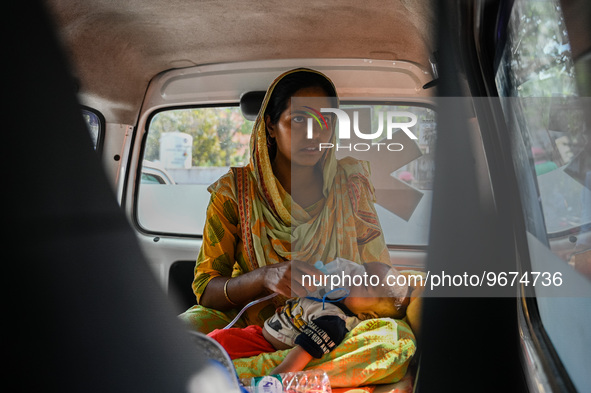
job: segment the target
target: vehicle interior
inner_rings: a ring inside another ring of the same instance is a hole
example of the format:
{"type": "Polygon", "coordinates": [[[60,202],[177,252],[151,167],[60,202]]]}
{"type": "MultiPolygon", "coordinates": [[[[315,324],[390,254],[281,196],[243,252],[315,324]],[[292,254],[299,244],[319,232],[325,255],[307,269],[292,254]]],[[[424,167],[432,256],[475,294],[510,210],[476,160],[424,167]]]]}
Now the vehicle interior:
{"type": "Polygon", "coordinates": [[[400,271],[481,278],[480,285],[427,286],[420,299],[417,350],[402,381],[379,385],[333,387],[337,392],[438,392],[447,391],[584,392],[590,390],[591,306],[591,114],[591,3],[584,0],[391,1],[277,1],[47,0],[9,5],[9,59],[8,111],[9,219],[9,268],[5,283],[9,312],[15,321],[3,339],[10,359],[11,379],[26,392],[48,387],[62,391],[222,392],[239,390],[234,376],[207,360],[212,354],[190,336],[176,316],[197,303],[191,287],[196,259],[202,244],[209,185],[233,167],[248,164],[250,132],[266,89],[279,74],[301,66],[321,71],[334,81],[343,110],[358,113],[362,130],[373,130],[378,112],[404,111],[418,118],[415,143],[399,132],[373,142],[383,149],[370,151],[359,137],[335,154],[370,161],[377,211],[392,263],[400,271]]]}

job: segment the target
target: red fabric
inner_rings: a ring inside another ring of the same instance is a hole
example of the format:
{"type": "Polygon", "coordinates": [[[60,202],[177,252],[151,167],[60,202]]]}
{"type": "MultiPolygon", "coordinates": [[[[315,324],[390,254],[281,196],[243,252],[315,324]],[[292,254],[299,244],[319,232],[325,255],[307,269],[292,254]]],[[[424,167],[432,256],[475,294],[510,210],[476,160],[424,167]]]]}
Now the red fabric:
{"type": "Polygon", "coordinates": [[[263,336],[261,327],[256,325],[252,325],[244,328],[217,329],[208,334],[208,335],[221,344],[228,353],[232,360],[241,358],[245,358],[257,355],[261,353],[270,352],[275,352],[276,350],[263,336]]]}

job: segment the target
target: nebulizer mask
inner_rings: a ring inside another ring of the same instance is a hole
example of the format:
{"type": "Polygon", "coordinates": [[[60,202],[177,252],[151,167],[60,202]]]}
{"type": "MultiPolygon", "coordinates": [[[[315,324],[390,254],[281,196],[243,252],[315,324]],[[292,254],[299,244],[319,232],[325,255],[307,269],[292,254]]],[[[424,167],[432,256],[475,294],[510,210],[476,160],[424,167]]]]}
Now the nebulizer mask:
{"type": "Polygon", "coordinates": [[[312,279],[311,284],[316,285],[316,290],[310,293],[306,298],[323,303],[323,309],[326,302],[337,302],[345,298],[350,294],[353,278],[356,276],[363,276],[365,272],[364,267],[359,264],[339,257],[325,265],[322,261],[316,262],[314,266],[325,275],[321,278],[312,279]]]}

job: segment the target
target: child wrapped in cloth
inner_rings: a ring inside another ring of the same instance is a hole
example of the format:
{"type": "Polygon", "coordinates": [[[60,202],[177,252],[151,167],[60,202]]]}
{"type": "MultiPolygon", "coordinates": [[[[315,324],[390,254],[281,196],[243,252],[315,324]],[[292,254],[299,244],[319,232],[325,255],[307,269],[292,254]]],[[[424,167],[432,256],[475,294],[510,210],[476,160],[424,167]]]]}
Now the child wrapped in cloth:
{"type": "Polygon", "coordinates": [[[395,285],[398,272],[390,266],[379,262],[372,262],[362,265],[354,264],[358,269],[348,271],[347,276],[350,280],[336,294],[337,298],[331,296],[331,291],[325,288],[315,292],[326,294],[322,297],[303,297],[291,298],[266,321],[263,328],[254,325],[243,328],[218,329],[208,334],[225,348],[232,359],[248,357],[262,353],[293,348],[278,367],[272,370],[271,374],[299,371],[304,369],[313,358],[320,358],[334,349],[342,342],[346,334],[362,321],[374,318],[401,318],[408,303],[407,288],[395,285]],[[368,285],[354,285],[356,282],[368,285]]]}

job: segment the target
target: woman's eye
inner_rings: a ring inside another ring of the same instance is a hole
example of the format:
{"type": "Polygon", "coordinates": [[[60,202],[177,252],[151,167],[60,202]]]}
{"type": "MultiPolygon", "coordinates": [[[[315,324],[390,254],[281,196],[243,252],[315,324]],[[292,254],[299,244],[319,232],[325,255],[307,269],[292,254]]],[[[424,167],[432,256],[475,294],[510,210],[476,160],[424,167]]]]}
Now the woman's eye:
{"type": "Polygon", "coordinates": [[[297,123],[301,123],[305,122],[305,116],[299,115],[298,115],[294,117],[293,118],[292,120],[297,123]]]}

